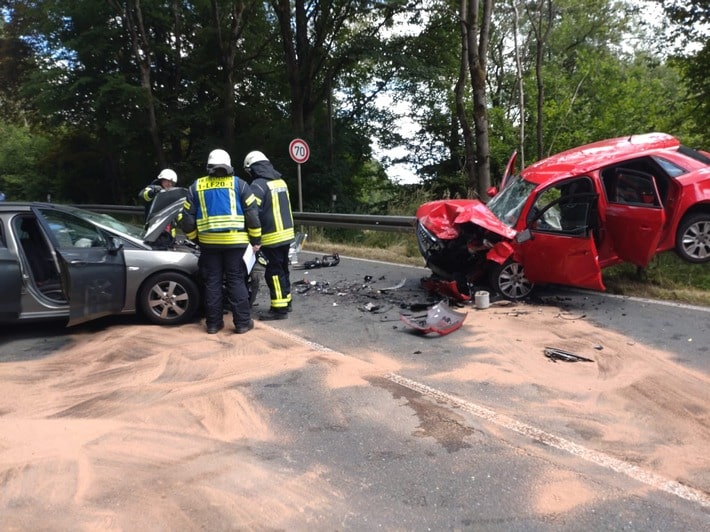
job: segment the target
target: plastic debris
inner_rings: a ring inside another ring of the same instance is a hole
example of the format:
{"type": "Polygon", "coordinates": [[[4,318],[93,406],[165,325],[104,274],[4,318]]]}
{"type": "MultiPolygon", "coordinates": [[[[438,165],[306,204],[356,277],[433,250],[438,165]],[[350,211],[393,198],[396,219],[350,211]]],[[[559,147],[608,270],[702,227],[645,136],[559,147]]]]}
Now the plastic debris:
{"type": "Polygon", "coordinates": [[[298,254],[301,250],[307,239],[307,233],[302,233],[298,232],[300,233],[296,233],[294,242],[290,243],[288,256],[289,264],[293,265],[298,264],[298,254]]]}
{"type": "Polygon", "coordinates": [[[456,281],[450,281],[439,279],[435,279],[432,277],[426,277],[421,279],[421,286],[431,293],[435,293],[448,298],[460,301],[468,301],[471,299],[471,295],[462,294],[459,290],[458,285],[456,281]]]}
{"type": "Polygon", "coordinates": [[[405,278],[398,283],[396,285],[384,288],[380,288],[378,291],[381,293],[386,293],[387,291],[396,290],[403,287],[405,284],[407,279],[405,278]]]}
{"type": "Polygon", "coordinates": [[[453,311],[445,301],[441,301],[429,309],[426,316],[414,317],[402,314],[400,314],[400,320],[409,326],[425,334],[433,332],[443,336],[456,330],[461,327],[466,318],[467,314],[465,314],[453,311]]]}

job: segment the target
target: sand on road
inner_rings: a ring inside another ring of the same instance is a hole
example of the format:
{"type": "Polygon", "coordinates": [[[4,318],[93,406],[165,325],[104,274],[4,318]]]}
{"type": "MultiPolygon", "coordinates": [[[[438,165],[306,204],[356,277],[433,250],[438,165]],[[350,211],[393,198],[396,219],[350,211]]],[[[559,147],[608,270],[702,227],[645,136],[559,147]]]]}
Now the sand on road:
{"type": "MultiPolygon", "coordinates": [[[[538,412],[540,422],[566,419],[565,426],[583,444],[709,493],[710,381],[706,375],[683,368],[671,356],[579,319],[571,319],[553,306],[522,305],[466,311],[472,314],[455,336],[471,350],[454,369],[427,369],[426,359],[405,365],[383,352],[342,354],[318,348],[261,322],[247,335],[233,335],[228,328],[215,335],[207,335],[198,323],[174,328],[121,324],[73,335],[70,342],[41,357],[0,363],[0,524],[3,530],[73,529],[96,530],[177,530],[234,528],[281,529],[306,528],[311,517],[347,511],[346,495],[326,463],[312,463],[308,469],[290,468],[258,451],[265,444],[289,445],[295,436],[273,428],[279,413],[259,402],[259,394],[269,393],[267,383],[296,370],[317,374],[324,393],[344,387],[371,387],[373,377],[416,369],[430,386],[445,389],[448,383],[491,383],[525,390],[525,405],[512,403],[508,415],[518,408],[538,412]],[[544,346],[562,344],[568,350],[595,358],[594,364],[551,362],[541,356],[544,346]]],[[[552,476],[536,485],[540,513],[549,511],[548,502],[563,499],[570,505],[583,504],[593,491],[552,476]],[[568,496],[574,486],[578,499],[568,496]]],[[[12,342],[0,346],[5,351],[13,349],[12,342]]]]}

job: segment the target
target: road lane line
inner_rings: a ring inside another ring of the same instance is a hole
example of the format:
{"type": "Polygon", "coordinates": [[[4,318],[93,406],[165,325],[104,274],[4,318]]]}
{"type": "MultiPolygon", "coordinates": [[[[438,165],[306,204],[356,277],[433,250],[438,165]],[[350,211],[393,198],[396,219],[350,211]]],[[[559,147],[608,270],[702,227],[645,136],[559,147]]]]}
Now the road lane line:
{"type": "MultiPolygon", "coordinates": [[[[485,420],[534,440],[563,451],[605,468],[625,475],[650,487],[671,494],[710,509],[710,497],[703,492],[666,478],[600,452],[582,446],[533,426],[498,413],[488,408],[475,404],[395,373],[388,373],[383,376],[389,381],[437,400],[444,401],[485,420]]],[[[348,355],[286,331],[272,327],[267,327],[283,336],[305,345],[317,351],[330,353],[348,357],[348,355]]]]}
{"type": "Polygon", "coordinates": [[[710,507],[710,498],[703,492],[666,478],[600,452],[592,450],[560,437],[546,432],[540,429],[496,412],[490,409],[475,404],[394,373],[389,373],[384,377],[392,382],[435,399],[450,403],[476,416],[505,428],[603,467],[628,476],[651,487],[677,496],[705,507],[710,507]]]}

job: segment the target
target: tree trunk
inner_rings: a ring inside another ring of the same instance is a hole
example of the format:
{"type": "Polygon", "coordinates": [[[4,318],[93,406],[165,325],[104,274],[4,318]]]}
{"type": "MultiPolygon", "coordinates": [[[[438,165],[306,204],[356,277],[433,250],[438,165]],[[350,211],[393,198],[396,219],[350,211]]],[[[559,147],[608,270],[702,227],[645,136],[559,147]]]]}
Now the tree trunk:
{"type": "Polygon", "coordinates": [[[488,200],[488,195],[487,191],[490,186],[490,152],[488,128],[486,81],[486,64],[490,35],[493,0],[468,0],[465,24],[468,41],[468,66],[472,85],[474,109],[473,115],[476,143],[476,172],[478,181],[476,189],[481,199],[488,200]]]}
{"type": "Polygon", "coordinates": [[[278,20],[285,60],[286,72],[291,94],[291,123],[294,135],[302,136],[305,130],[304,117],[304,88],[302,84],[302,77],[301,70],[306,59],[302,54],[306,52],[306,44],[303,40],[303,36],[307,30],[305,10],[302,1],[296,1],[296,42],[294,42],[294,34],[291,23],[291,9],[289,0],[272,0],[272,5],[278,20]]]}
{"type": "Polygon", "coordinates": [[[130,35],[134,57],[139,68],[141,82],[141,86],[145,94],[145,105],[147,113],[148,130],[160,167],[163,168],[167,166],[166,159],[161,140],[155,108],[155,103],[151,81],[151,68],[153,57],[152,47],[144,26],[142,10],[140,0],[125,3],[125,9],[117,0],[111,0],[112,6],[121,13],[130,35]]]}
{"type": "Polygon", "coordinates": [[[544,154],[543,133],[543,117],[545,96],[544,95],[544,85],[542,71],[542,67],[544,59],[544,51],[547,39],[552,25],[553,15],[552,0],[539,0],[536,7],[537,11],[536,17],[529,16],[533,22],[532,26],[535,37],[535,68],[537,92],[536,107],[536,136],[537,156],[538,160],[543,158],[544,154]],[[545,17],[545,10],[548,15],[545,17]]]}
{"type": "Polygon", "coordinates": [[[513,14],[514,49],[516,66],[516,79],[518,86],[519,98],[518,102],[520,119],[519,132],[519,168],[525,168],[525,98],[523,74],[520,47],[518,42],[519,24],[519,15],[516,0],[512,0],[513,14]]]}
{"type": "Polygon", "coordinates": [[[236,1],[231,4],[227,22],[227,31],[223,31],[222,20],[217,0],[211,0],[213,21],[217,34],[219,53],[219,63],[223,66],[224,76],[224,81],[222,97],[222,112],[221,117],[223,141],[228,152],[232,153],[237,148],[234,144],[236,112],[235,89],[235,66],[238,43],[243,30],[242,16],[245,8],[243,1],[236,1]]]}
{"type": "Polygon", "coordinates": [[[468,189],[476,190],[477,181],[476,177],[475,154],[475,142],[469,120],[466,115],[466,108],[464,102],[465,87],[468,80],[468,26],[466,22],[467,0],[461,0],[460,7],[461,50],[459,76],[455,88],[455,98],[456,110],[458,121],[461,127],[464,141],[464,160],[461,167],[467,177],[468,189]]]}

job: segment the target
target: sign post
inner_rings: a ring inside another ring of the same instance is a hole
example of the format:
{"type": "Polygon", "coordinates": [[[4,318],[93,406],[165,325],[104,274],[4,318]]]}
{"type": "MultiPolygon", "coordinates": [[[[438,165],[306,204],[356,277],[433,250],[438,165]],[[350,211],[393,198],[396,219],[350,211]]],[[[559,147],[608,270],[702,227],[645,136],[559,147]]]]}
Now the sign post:
{"type": "Polygon", "coordinates": [[[297,169],[298,185],[299,208],[299,212],[303,212],[302,195],[301,172],[301,164],[306,162],[309,158],[310,150],[307,142],[299,138],[294,138],[289,145],[289,153],[291,157],[298,165],[297,169]]]}

